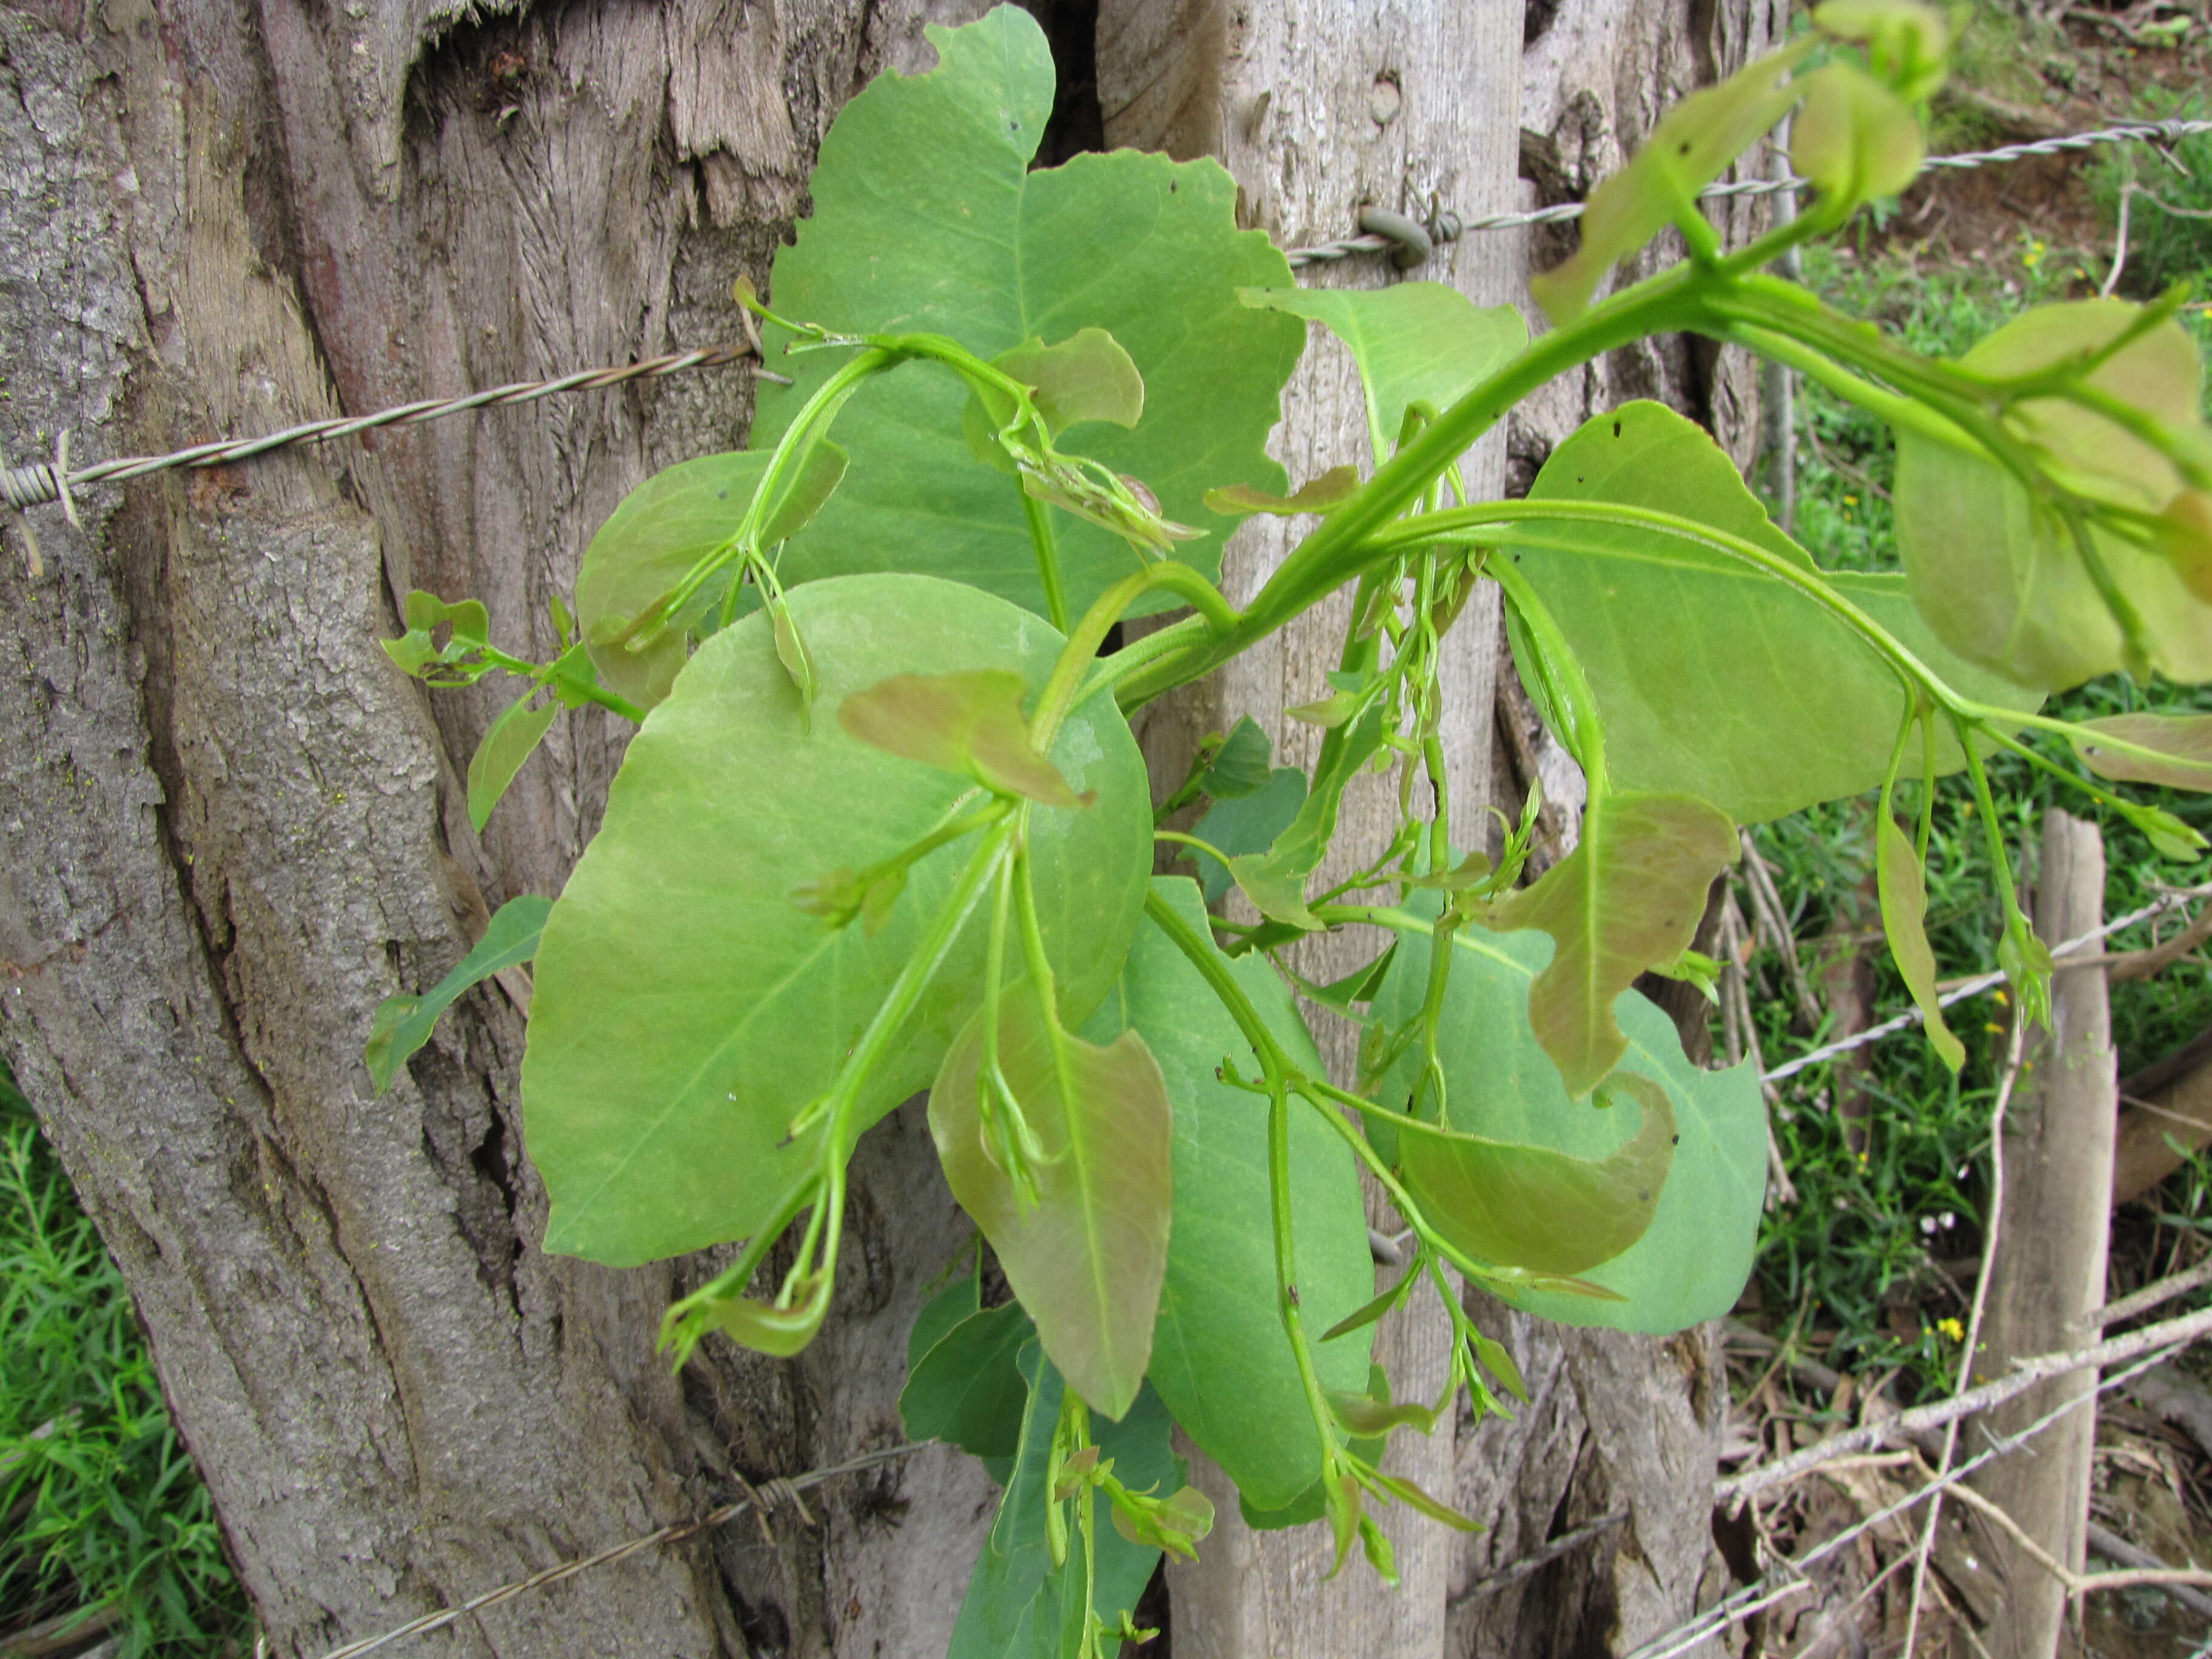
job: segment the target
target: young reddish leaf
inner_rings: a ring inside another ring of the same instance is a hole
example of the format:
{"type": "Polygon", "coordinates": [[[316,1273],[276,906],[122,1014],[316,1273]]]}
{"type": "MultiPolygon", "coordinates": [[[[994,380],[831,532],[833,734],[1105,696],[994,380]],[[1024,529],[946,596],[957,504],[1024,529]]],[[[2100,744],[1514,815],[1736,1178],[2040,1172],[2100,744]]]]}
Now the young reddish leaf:
{"type": "Polygon", "coordinates": [[[1704,802],[1683,797],[1616,791],[1590,801],[1577,849],[1534,884],[1495,905],[1485,924],[1497,930],[1538,927],[1554,939],[1556,954],[1530,989],[1529,1013],[1538,1039],[1558,1066],[1571,1095],[1583,1096],[1614,1070],[1628,1044],[1614,1017],[1613,1001],[1644,970],[1675,957],[1693,939],[1711,880],[1739,854],[1735,828],[1726,815],[1704,802]]]}
{"type": "Polygon", "coordinates": [[[1208,510],[1231,517],[1259,514],[1283,516],[1327,512],[1355,493],[1362,482],[1357,467],[1348,464],[1333,468],[1304,485],[1289,496],[1275,495],[1245,484],[1207,490],[1204,499],[1208,510]]]}
{"type": "Polygon", "coordinates": [[[1591,195],[1581,220],[1582,244],[1570,260],[1531,281],[1531,290],[1555,325],[1571,322],[1585,309],[1599,281],[1616,263],[1638,251],[1670,222],[1677,203],[1692,197],[1769,130],[1796,100],[1802,90],[1788,80],[1791,70],[1815,45],[1810,39],[1747,65],[1722,84],[1694,93],[1671,109],[1626,168],[1604,180],[1591,195]]]}
{"type": "Polygon", "coordinates": [[[1877,816],[1877,878],[1880,909],[1893,956],[1911,995],[1924,1015],[1929,1042],[1951,1071],[1959,1071],[1965,1056],[1963,1046],[1944,1021],[1936,991],[1935,959],[1925,933],[1926,892],[1921,864],[1911,842],[1886,811],[1877,816]]]}
{"type": "Polygon", "coordinates": [[[1102,1048],[1048,1024],[1032,989],[1017,984],[1000,998],[999,1058],[1001,1072],[1042,1152],[1032,1167],[1037,1201],[1028,1205],[992,1155],[981,1116],[978,1085],[982,1044],[981,1014],[951,1047],[930,1093],[930,1126],[952,1192],[988,1239],[1053,1364],[1092,1407],[1118,1420],[1134,1401],[1150,1361],[1155,1319],[1165,1270],[1172,1194],[1170,1108],[1159,1067],[1140,1036],[1130,1030],[1102,1048]]]}
{"type": "Polygon", "coordinates": [[[1060,807],[1088,805],[1091,797],[1076,795],[1051,762],[1034,747],[1022,708],[1026,686],[1020,676],[1004,670],[976,670],[936,676],[897,675],[847,697],[840,708],[839,722],[848,735],[888,752],[951,771],[965,773],[993,790],[1060,807]]]}
{"type": "Polygon", "coordinates": [[[1648,1230],[1670,1167],[1677,1133],[1673,1109],[1662,1088],[1634,1073],[1615,1072],[1605,1085],[1633,1097],[1641,1111],[1635,1135],[1603,1160],[1577,1158],[1547,1147],[1499,1141],[1408,1121],[1399,1126],[1401,1160],[1408,1185],[1439,1231],[1470,1254],[1495,1264],[1553,1275],[1575,1275],[1623,1254],[1648,1230]]]}
{"type": "Polygon", "coordinates": [[[535,684],[498,716],[489,727],[471,758],[467,772],[467,807],[472,825],[481,833],[493,809],[523,765],[542,741],[558,712],[558,704],[550,701],[537,709],[528,706],[542,688],[535,684]]]}
{"type": "Polygon", "coordinates": [[[2113,716],[2082,722],[2069,738],[2083,763],[2100,775],[2122,781],[2153,784],[2198,792],[2212,791],[2212,715],[2172,716],[2138,714],[2113,716]],[[2157,751],[2155,759],[2125,754],[2098,744],[2091,734],[2101,734],[2157,751]]]}

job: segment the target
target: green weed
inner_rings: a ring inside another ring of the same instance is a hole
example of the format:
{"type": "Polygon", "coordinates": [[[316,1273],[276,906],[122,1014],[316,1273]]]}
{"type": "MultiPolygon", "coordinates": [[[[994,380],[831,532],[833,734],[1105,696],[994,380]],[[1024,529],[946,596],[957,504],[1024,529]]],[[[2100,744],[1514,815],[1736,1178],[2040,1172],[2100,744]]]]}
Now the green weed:
{"type": "Polygon", "coordinates": [[[117,1608],[123,1659],[200,1659],[243,1650],[246,1607],[222,1550],[208,1497],[170,1421],[135,1313],[119,1275],[40,1132],[31,1110],[0,1061],[0,1605],[8,1627],[80,1609],[117,1608]]]}
{"type": "MultiPolygon", "coordinates": [[[[2108,226],[2117,232],[2120,194],[2131,187],[2127,257],[2119,283],[2120,292],[2145,299],[2180,281],[2203,285],[2212,270],[2212,132],[2184,137],[2170,144],[2137,143],[2110,147],[2098,153],[2088,173],[2094,195],[2108,226]]],[[[2148,87],[2140,99],[2142,117],[2152,119],[2203,119],[2212,111],[2203,91],[2148,87]]]]}

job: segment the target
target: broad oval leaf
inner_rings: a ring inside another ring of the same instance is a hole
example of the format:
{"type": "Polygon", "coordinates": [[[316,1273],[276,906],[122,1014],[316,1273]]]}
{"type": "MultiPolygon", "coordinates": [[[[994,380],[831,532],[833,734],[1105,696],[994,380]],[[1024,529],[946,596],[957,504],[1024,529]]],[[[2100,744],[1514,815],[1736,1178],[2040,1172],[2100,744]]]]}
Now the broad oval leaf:
{"type": "Polygon", "coordinates": [[[2198,792],[2212,791],[2212,715],[2169,716],[2136,713],[2081,722],[2069,737],[2077,753],[2093,772],[2117,781],[2151,784],[2198,792]],[[2129,754],[2095,741],[2099,734],[2155,751],[2154,757],[2129,754]]]}
{"type": "MultiPolygon", "coordinates": [[[[1030,170],[1054,100],[1055,73],[1043,33],[1023,11],[1004,6],[964,28],[929,30],[939,63],[926,74],[883,76],[846,104],[823,141],[811,185],[814,210],[774,264],[773,301],[783,315],[840,330],[943,333],[988,359],[1034,339],[1064,341],[1087,327],[1104,330],[1129,356],[1144,384],[1144,417],[1132,431],[1102,423],[1079,429],[1066,447],[1148,486],[1166,517],[1204,532],[1176,556],[1213,578],[1230,522],[1205,507],[1206,489],[1241,483],[1279,493],[1285,477],[1263,450],[1304,332],[1289,319],[1242,307],[1237,288],[1289,284],[1288,266],[1263,234],[1236,229],[1234,181],[1212,160],[1184,163],[1127,150],[1077,156],[1063,167],[1030,170]]],[[[1045,604],[1021,499],[1012,481],[971,459],[962,426],[968,387],[946,370],[910,364],[866,386],[840,416],[836,433],[854,457],[849,477],[814,526],[786,550],[787,580],[890,565],[958,578],[1040,611],[1045,604]]],[[[1064,514],[1056,525],[1071,616],[1137,564],[1127,544],[1107,531],[1064,514]]],[[[838,354],[815,352],[790,359],[793,388],[763,390],[752,444],[768,447],[832,370],[838,354]]],[[[1168,609],[1178,602],[1163,592],[1138,609],[1168,609]]]]}
{"type": "MultiPolygon", "coordinates": [[[[1617,998],[1613,1011],[1629,1042],[1621,1066],[1664,1089],[1680,1139],[1650,1224],[1626,1251],[1578,1275],[1623,1297],[1616,1303],[1558,1291],[1496,1291],[1516,1306],[1561,1322],[1664,1334],[1729,1312],[1749,1274],[1765,1183],[1766,1125],[1756,1078],[1748,1061],[1725,1072],[1705,1072],[1688,1061],[1671,1019],[1632,990],[1617,998]]],[[[1552,1147],[1582,1158],[1604,1158],[1620,1146],[1628,1126],[1617,1108],[1601,1110],[1570,1099],[1528,1019],[1528,988],[1550,956],[1550,942],[1534,933],[1497,933],[1468,924],[1452,933],[1453,963],[1437,1035],[1453,1127],[1501,1139],[1552,1147]]],[[[1406,927],[1375,1007],[1395,1028],[1419,1015],[1430,974],[1431,934],[1406,927]]],[[[1400,1060],[1375,1096],[1386,1105],[1405,1103],[1422,1060],[1417,1048],[1400,1060]]]]}
{"type": "MultiPolygon", "coordinates": [[[[1513,305],[1479,308],[1459,289],[1434,282],[1404,282],[1380,289],[1275,289],[1249,291],[1244,303],[1322,323],[1352,350],[1365,392],[1374,455],[1378,464],[1388,458],[1401,435],[1408,408],[1419,402],[1441,412],[1514,357],[1527,343],[1527,324],[1513,305]]],[[[1301,498],[1343,472],[1339,469],[1301,489],[1301,498]]],[[[1258,510],[1279,511],[1296,507],[1292,501],[1258,510]]],[[[1321,510],[1320,503],[1299,510],[1321,510]]]]}
{"type": "Polygon", "coordinates": [[[1470,1255],[1493,1263],[1550,1275],[1578,1275],[1624,1253],[1644,1233],[1654,1215],[1671,1165],[1676,1121],[1665,1093],[1655,1082],[1619,1070],[1607,1078],[1606,1089],[1635,1101],[1641,1115],[1636,1133],[1602,1158],[1576,1156],[1549,1146],[1493,1139],[1447,1126],[1401,1124],[1399,1139],[1404,1176],[1434,1226],[1470,1255]]]}
{"type": "Polygon", "coordinates": [[[1619,1066],[1629,1043],[1615,1017],[1614,1002],[1640,973],[1674,957],[1692,943],[1712,879],[1738,856],[1735,827],[1727,816],[1701,800],[1630,792],[1609,792],[1589,803],[1576,849],[1534,884],[1492,906],[1487,924],[1499,929],[1540,928],[1553,937],[1557,953],[1531,988],[1528,1015],[1538,1040],[1557,1064],[1570,1095],[1585,1095],[1619,1066]]]}
{"type": "MultiPolygon", "coordinates": [[[[1862,793],[1881,784],[1906,705],[1899,678],[1869,643],[1815,602],[1730,554],[1675,536],[1602,524],[1529,523],[1511,533],[1516,562],[1573,649],[1603,719],[1607,774],[1618,786],[1708,800],[1741,824],[1765,822],[1820,801],[1862,793]]],[[[1586,422],[1551,455],[1529,492],[1531,500],[1600,501],[1662,510],[1753,543],[1810,574],[1813,561],[1775,525],[1709,433],[1662,404],[1638,400],[1586,422]]],[[[1917,613],[1899,574],[1821,573],[1824,580],[1889,632],[1955,690],[1978,701],[2033,710],[2041,698],[1945,649],[1917,613]]],[[[1938,771],[1960,769],[1965,757],[1948,732],[1938,740],[1938,771]]]]}
{"type": "MultiPolygon", "coordinates": [[[[1093,1036],[1125,1027],[1140,1032],[1158,1062],[1173,1109],[1174,1216],[1149,1376],[1178,1423],[1261,1510],[1287,1504],[1321,1475],[1320,1449],[1277,1299],[1267,1150],[1267,1101],[1218,1079],[1224,1059],[1247,1077],[1260,1070],[1248,1042],[1199,971],[1153,921],[1140,927],[1120,983],[1091,1020],[1093,1036]]],[[[1375,1277],[1361,1188],[1350,1150],[1304,1103],[1293,1103],[1289,1147],[1297,1285],[1309,1336],[1333,1327],[1372,1296],[1375,1277]]],[[[1185,878],[1155,878],[1152,890],[1238,982],[1296,1064],[1321,1075],[1321,1061],[1283,981],[1258,953],[1221,959],[1197,888],[1185,878]]],[[[1371,1331],[1316,1346],[1314,1359],[1324,1388],[1354,1391],[1367,1379],[1371,1331]]]]}
{"type": "MultiPolygon", "coordinates": [[[[818,1128],[787,1143],[793,1118],[824,1092],[970,855],[968,841],[939,848],[917,862],[879,931],[833,927],[793,903],[793,891],[836,869],[864,869],[920,841],[975,786],[957,776],[856,742],[826,719],[811,720],[775,652],[767,617],[758,612],[707,641],[629,744],[604,818],[546,927],[523,1078],[527,1145],[553,1200],[546,1249],[624,1266],[751,1234],[815,1164],[818,1128]]],[[[1067,1018],[1085,1016],[1110,987],[1137,926],[1151,860],[1149,793],[1140,755],[1111,698],[1092,698],[1070,716],[1050,757],[1072,785],[1099,793],[1091,809],[1037,811],[1030,833],[1038,902],[1067,1018]]],[[[832,703],[896,674],[998,668],[1042,684],[1063,641],[1046,623],[1000,599],[928,577],[884,574],[811,583],[787,596],[832,703]]],[[[988,917],[973,919],[863,1096],[865,1125],[925,1085],[977,1006],[988,917]]]]}
{"type": "Polygon", "coordinates": [[[998,1056],[1002,1074],[1039,1146],[1034,1202],[1027,1201],[992,1154],[979,1104],[978,1079],[982,1054],[981,1012],[951,1046],[930,1092],[928,1119],[950,1187],[986,1235],[1054,1365],[1092,1408],[1118,1420],[1127,1412],[1145,1377],[1164,1271],[1172,1205],[1171,1109],[1158,1066],[1139,1033],[1126,1030],[1103,1047],[1052,1027],[1026,981],[1007,988],[1000,997],[998,1056]]]}
{"type": "MultiPolygon", "coordinates": [[[[2026,685],[2057,691],[2127,665],[2121,631],[2105,605],[2063,520],[1991,459],[1909,429],[1899,429],[1894,495],[1898,538],[1921,614],[1954,652],[2026,685]]],[[[2157,515],[2181,494],[2181,481],[2171,461],[2105,417],[2055,398],[2030,398],[2013,409],[2006,424],[2054,478],[2094,501],[2157,515]]],[[[2191,589],[2192,569],[2094,526],[2088,532],[2115,585],[2138,614],[2151,666],[2189,684],[2212,679],[2212,610],[2191,589]]],[[[2187,332],[2169,319],[2127,346],[2088,376],[2089,385],[2140,410],[2205,447],[2199,359],[2187,332]]],[[[2102,346],[2130,324],[2140,307],[2114,299],[2041,307],[2018,318],[1967,351],[1961,365],[1992,376],[2021,376],[2102,346]]]]}
{"type": "Polygon", "coordinates": [[[1879,905],[1890,951],[1910,994],[1924,1016],[1929,1043],[1953,1073],[1964,1063],[1964,1047],[1945,1022],[1937,991],[1935,958],[1924,929],[1927,902],[1923,868],[1911,842],[1885,810],[1877,815],[1877,880],[1879,905]]]}

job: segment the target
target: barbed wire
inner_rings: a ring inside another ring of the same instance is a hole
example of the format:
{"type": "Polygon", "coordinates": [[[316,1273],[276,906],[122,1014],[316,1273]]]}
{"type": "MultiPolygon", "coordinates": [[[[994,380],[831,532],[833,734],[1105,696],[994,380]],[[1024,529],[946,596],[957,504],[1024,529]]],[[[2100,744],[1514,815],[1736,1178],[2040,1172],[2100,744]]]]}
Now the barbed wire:
{"type": "Polygon", "coordinates": [[[923,1449],[928,1443],[908,1443],[801,1474],[753,1483],[750,1496],[726,1504],[696,1519],[673,1523],[592,1555],[568,1561],[471,1598],[458,1606],[419,1617],[374,1637],[359,1639],[330,1650],[321,1659],[357,1659],[397,1641],[441,1629],[461,1619],[600,1566],[609,1565],[639,1553],[713,1530],[766,1502],[784,1501],[805,1514],[797,1494],[846,1474],[865,1472],[923,1449]]]}
{"type": "MultiPolygon", "coordinates": [[[[0,502],[20,515],[31,507],[58,503],[73,526],[78,522],[73,491],[93,483],[125,480],[168,470],[217,466],[300,445],[324,442],[389,426],[428,422],[479,409],[520,404],[550,396],[752,360],[757,377],[789,384],[759,364],[757,349],[749,344],[705,346],[630,363],[580,370],[544,380],[517,382],[453,398],[422,400],[362,416],[305,422],[256,438],[204,443],[161,455],[122,458],[71,471],[67,432],[59,434],[52,460],[0,468],[0,502]]],[[[1585,204],[1572,202],[1541,209],[1464,220],[1448,210],[1437,210],[1425,222],[1373,207],[1361,211],[1359,234],[1339,240],[1285,250],[1289,264],[1298,269],[1363,254],[1389,252],[1407,270],[1426,260],[1436,246],[1472,234],[1565,222],[1582,216],[1585,204]]],[[[2212,119],[2168,119],[2124,124],[2092,131],[1927,159],[1927,169],[1963,170],[2122,142],[2177,139],[2212,131],[2212,119]]],[[[1789,176],[1713,185],[1700,193],[1706,199],[1760,196],[1803,188],[1808,180],[1789,176]]]]}

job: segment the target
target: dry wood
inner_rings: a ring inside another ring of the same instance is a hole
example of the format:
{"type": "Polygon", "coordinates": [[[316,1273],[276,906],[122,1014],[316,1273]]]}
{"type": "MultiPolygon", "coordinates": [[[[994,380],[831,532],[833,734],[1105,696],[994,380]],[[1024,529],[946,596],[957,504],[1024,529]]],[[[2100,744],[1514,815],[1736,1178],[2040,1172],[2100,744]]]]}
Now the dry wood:
{"type": "MultiPolygon", "coordinates": [[[[2061,1346],[2104,1297],[2117,1097],[2117,1062],[2112,1043],[2106,977],[2097,971],[2061,971],[2053,979],[2051,1032],[2033,1049],[2032,1083],[1997,1141],[2004,1188],[1996,1249],[1988,1273],[1990,1304],[1985,1344],[1973,1355],[1976,1369],[1994,1373],[2016,1358],[2061,1346]]],[[[2045,1435],[2035,1457],[2001,1460],[1972,1483],[2070,1574],[2081,1574],[2095,1419],[2094,1409],[2078,1413],[2045,1435]]],[[[2045,819],[2035,921],[2042,938],[2067,939],[2101,924],[2106,870],[2102,839],[2094,824],[2054,808],[2045,819]]],[[[2036,1569],[2016,1538],[2007,1537],[1990,1553],[2007,1592],[1985,1638],[1996,1659],[2044,1659],[2055,1650],[2066,1607],[2066,1582],[2036,1569]]],[[[1989,1414],[1988,1432],[2007,1437],[2063,1400],[2087,1392],[2094,1378],[2077,1372],[2015,1397],[1989,1414]]]]}

